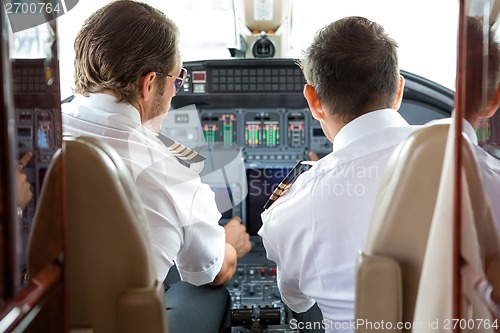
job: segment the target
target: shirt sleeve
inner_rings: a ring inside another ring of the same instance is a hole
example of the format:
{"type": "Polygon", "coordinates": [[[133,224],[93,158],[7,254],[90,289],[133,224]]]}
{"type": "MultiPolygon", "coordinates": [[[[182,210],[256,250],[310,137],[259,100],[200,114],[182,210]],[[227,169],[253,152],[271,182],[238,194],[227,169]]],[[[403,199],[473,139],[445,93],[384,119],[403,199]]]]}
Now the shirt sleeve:
{"type": "Polygon", "coordinates": [[[296,278],[285,275],[287,274],[280,273],[279,266],[277,276],[278,287],[280,291],[283,302],[293,311],[297,313],[301,313],[306,311],[310,309],[315,303],[314,299],[310,297],[303,294],[300,290],[298,285],[298,281],[296,278]]]}
{"type": "Polygon", "coordinates": [[[187,225],[183,225],[184,237],[184,241],[176,260],[177,265],[181,279],[196,285],[200,285],[212,282],[221,269],[224,260],[225,242],[225,232],[223,227],[218,224],[221,215],[217,209],[214,194],[208,186],[200,183],[196,192],[193,198],[187,225]]]}
{"type": "Polygon", "coordinates": [[[205,284],[213,281],[222,266],[225,248],[225,233],[223,227],[219,226],[220,213],[217,209],[214,194],[207,185],[202,184],[197,174],[191,172],[185,167],[170,159],[165,158],[147,167],[136,177],[136,181],[150,226],[153,251],[157,265],[158,276],[159,282],[164,280],[170,267],[176,262],[181,279],[195,285],[205,284]]]}
{"type": "Polygon", "coordinates": [[[280,241],[285,233],[280,231],[283,220],[280,216],[273,213],[276,209],[270,209],[262,213],[261,217],[263,222],[263,225],[258,233],[262,238],[264,247],[265,247],[268,259],[274,261],[277,265],[277,278],[278,286],[283,302],[292,310],[298,313],[305,312],[314,305],[315,300],[301,292],[298,279],[298,273],[295,273],[293,267],[287,264],[283,254],[289,253],[289,249],[284,249],[280,241]]]}

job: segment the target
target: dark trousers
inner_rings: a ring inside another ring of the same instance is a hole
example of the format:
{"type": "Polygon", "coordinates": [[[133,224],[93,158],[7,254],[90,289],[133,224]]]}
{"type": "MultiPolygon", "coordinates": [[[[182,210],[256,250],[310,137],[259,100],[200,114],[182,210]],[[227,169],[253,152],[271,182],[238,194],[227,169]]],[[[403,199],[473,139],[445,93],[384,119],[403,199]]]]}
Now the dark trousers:
{"type": "MultiPolygon", "coordinates": [[[[305,312],[301,313],[292,312],[293,317],[299,322],[304,323],[318,323],[316,327],[321,327],[320,323],[322,322],[323,318],[322,313],[316,303],[310,309],[305,312]]],[[[302,333],[322,333],[326,331],[322,328],[316,329],[308,329],[298,330],[302,333]]],[[[309,327],[306,325],[302,325],[298,327],[309,327]]],[[[315,327],[314,325],[308,325],[311,327],[315,327]]]]}
{"type": "Polygon", "coordinates": [[[224,286],[219,286],[215,287],[207,285],[201,286],[195,286],[185,282],[180,281],[169,286],[165,294],[165,303],[167,307],[167,316],[169,333],[207,333],[230,332],[230,308],[231,304],[229,294],[227,290],[224,286]]]}

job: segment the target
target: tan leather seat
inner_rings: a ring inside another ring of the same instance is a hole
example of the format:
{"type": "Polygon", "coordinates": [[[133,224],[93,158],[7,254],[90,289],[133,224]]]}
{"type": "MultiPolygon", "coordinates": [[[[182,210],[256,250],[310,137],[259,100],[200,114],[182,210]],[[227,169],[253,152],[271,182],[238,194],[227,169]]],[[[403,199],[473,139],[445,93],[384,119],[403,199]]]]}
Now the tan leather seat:
{"type": "MultiPolygon", "coordinates": [[[[454,145],[446,148],[442,176],[435,210],[426,249],[415,307],[414,322],[419,323],[434,323],[434,328],[442,332],[454,332],[455,325],[463,332],[500,332],[500,328],[494,326],[500,318],[500,307],[498,303],[500,288],[500,240],[495,227],[495,222],[490,205],[490,201],[483,190],[483,183],[475,156],[471,144],[464,140],[462,148],[460,222],[461,226],[460,261],[461,297],[454,300],[453,285],[454,267],[453,240],[455,225],[453,213],[455,207],[452,199],[456,192],[454,174],[454,145]],[[454,314],[454,305],[460,305],[460,315],[454,314]]],[[[420,324],[411,331],[415,333],[428,332],[430,327],[420,324]]],[[[455,141],[453,127],[448,138],[448,144],[455,141]]]]}
{"type": "MultiPolygon", "coordinates": [[[[433,219],[440,221],[435,215],[436,205],[453,202],[453,195],[437,200],[439,191],[449,125],[438,124],[423,128],[415,132],[397,148],[389,161],[382,180],[376,200],[365,247],[358,257],[355,315],[357,319],[373,323],[390,322],[395,325],[399,322],[413,324],[414,314],[422,270],[426,256],[427,243],[433,219]]],[[[474,193],[475,209],[478,219],[492,218],[480,181],[469,190],[474,193]]],[[[469,143],[465,142],[463,152],[467,173],[478,175],[476,162],[469,143]]],[[[440,256],[439,249],[433,249],[427,257],[440,256]]],[[[433,271],[435,280],[449,277],[433,271]]],[[[414,327],[403,328],[391,332],[411,332],[414,327]]],[[[365,327],[358,327],[358,332],[376,332],[365,327]]],[[[434,293],[435,302],[440,296],[434,293]]]]}
{"type": "Polygon", "coordinates": [[[107,145],[93,138],[64,138],[62,148],[55,157],[46,175],[28,246],[28,274],[34,274],[59,254],[48,247],[59,231],[54,230],[52,221],[61,216],[54,216],[54,210],[42,207],[50,207],[54,193],[64,192],[66,219],[66,249],[64,255],[64,266],[67,278],[70,324],[72,331],[103,333],[124,332],[150,332],[165,333],[167,329],[163,287],[157,280],[156,270],[152,257],[148,226],[141,202],[129,172],[116,152],[107,145]]]}

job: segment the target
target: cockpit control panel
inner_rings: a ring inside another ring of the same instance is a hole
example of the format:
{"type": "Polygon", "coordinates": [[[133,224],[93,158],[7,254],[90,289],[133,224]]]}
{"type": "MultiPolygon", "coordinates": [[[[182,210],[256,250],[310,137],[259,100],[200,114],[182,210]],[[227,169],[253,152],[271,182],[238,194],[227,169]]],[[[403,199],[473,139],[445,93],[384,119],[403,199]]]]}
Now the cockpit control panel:
{"type": "Polygon", "coordinates": [[[21,256],[21,265],[23,269],[26,264],[26,253],[27,241],[37,202],[40,195],[43,180],[52,158],[61,145],[62,137],[62,127],[60,109],[60,91],[59,80],[52,80],[59,75],[57,62],[49,63],[44,59],[15,59],[12,64],[15,121],[17,132],[17,150],[19,159],[27,152],[32,152],[33,156],[29,162],[23,169],[32,188],[33,198],[23,211],[22,216],[21,248],[23,252],[21,256]]]}

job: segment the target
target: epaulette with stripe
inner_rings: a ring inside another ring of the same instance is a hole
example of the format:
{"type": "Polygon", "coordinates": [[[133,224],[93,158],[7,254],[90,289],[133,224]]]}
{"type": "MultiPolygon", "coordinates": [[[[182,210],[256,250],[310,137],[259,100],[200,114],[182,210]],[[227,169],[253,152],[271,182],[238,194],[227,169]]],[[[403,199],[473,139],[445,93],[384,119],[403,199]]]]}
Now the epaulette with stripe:
{"type": "Polygon", "coordinates": [[[273,192],[268,200],[264,206],[264,210],[268,209],[276,200],[282,196],[288,191],[299,176],[304,172],[308,170],[312,165],[303,161],[299,161],[290,171],[287,175],[279,184],[273,192]]]}
{"type": "Polygon", "coordinates": [[[197,152],[192,149],[185,146],[159,133],[158,138],[170,151],[179,161],[182,164],[188,167],[192,164],[204,161],[206,158],[197,152]]]}

